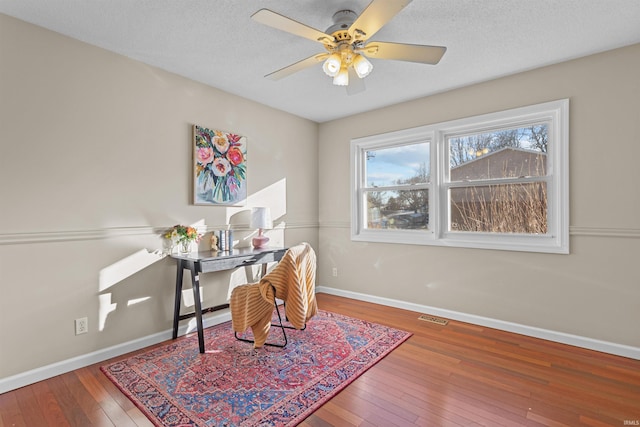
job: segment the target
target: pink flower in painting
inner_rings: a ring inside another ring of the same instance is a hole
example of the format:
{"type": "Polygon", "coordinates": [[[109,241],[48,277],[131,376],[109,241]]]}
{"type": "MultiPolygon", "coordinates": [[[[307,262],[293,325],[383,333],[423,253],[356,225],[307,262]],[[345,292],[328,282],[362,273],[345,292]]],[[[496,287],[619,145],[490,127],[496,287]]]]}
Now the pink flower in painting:
{"type": "Polygon", "coordinates": [[[224,158],[216,158],[213,163],[213,173],[217,176],[226,176],[231,169],[231,166],[228,160],[224,158]]]}
{"type": "Polygon", "coordinates": [[[244,161],[244,157],[242,151],[236,146],[231,146],[227,152],[226,156],[229,161],[231,165],[236,166],[240,164],[244,161]]]}
{"type": "Polygon", "coordinates": [[[214,158],[214,152],[212,148],[210,147],[200,147],[202,148],[198,148],[197,153],[198,162],[202,164],[202,165],[206,165],[212,162],[214,158]]]}
{"type": "Polygon", "coordinates": [[[241,138],[241,136],[234,134],[227,134],[227,136],[228,140],[232,143],[237,143],[241,138]]]}
{"type": "Polygon", "coordinates": [[[215,137],[213,139],[213,143],[219,153],[223,154],[228,150],[229,146],[229,142],[225,136],[221,133],[217,132],[215,137]]]}

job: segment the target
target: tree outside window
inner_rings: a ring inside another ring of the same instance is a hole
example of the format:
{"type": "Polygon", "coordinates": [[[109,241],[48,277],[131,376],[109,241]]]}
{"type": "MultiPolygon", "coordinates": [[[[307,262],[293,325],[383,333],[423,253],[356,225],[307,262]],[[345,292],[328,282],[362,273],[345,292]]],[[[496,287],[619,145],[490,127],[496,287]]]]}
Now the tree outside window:
{"type": "Polygon", "coordinates": [[[465,183],[450,189],[450,231],[506,233],[547,234],[547,215],[546,156],[548,141],[548,124],[542,123],[523,127],[448,138],[450,174],[450,182],[465,183]]]}

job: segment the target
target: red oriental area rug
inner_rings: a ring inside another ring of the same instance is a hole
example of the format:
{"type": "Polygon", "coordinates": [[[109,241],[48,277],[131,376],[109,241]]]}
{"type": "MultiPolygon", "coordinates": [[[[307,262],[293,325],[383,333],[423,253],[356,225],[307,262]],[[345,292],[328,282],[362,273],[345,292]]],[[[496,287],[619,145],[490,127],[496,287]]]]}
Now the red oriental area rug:
{"type": "MultiPolygon", "coordinates": [[[[295,426],[411,336],[411,333],[321,310],[308,323],[306,329],[301,331],[287,329],[288,344],[285,348],[265,347],[253,349],[252,345],[235,339],[230,322],[205,329],[206,353],[199,354],[196,334],[192,334],[146,352],[101,367],[102,371],[137,405],[156,426],[295,426]]],[[[269,337],[269,343],[282,337],[282,330],[272,327],[269,337]]]]}

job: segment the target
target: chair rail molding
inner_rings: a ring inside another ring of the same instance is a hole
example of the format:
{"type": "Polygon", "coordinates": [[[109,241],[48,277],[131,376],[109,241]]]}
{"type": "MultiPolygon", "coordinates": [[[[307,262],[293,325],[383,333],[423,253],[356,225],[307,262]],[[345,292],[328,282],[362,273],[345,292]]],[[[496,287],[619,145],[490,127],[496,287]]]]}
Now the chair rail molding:
{"type": "Polygon", "coordinates": [[[640,229],[634,228],[624,228],[602,227],[588,227],[572,226],[570,229],[570,235],[581,236],[606,237],[640,238],[640,229]]]}
{"type": "MultiPolygon", "coordinates": [[[[11,245],[61,242],[85,240],[93,240],[124,237],[130,236],[154,235],[159,236],[174,224],[160,227],[148,226],[138,226],[106,228],[79,230],[39,231],[28,231],[16,233],[0,233],[0,245],[11,245]]],[[[273,226],[275,230],[318,228],[318,223],[313,221],[299,221],[297,222],[280,222],[273,226]]],[[[200,233],[205,233],[228,228],[229,225],[214,224],[205,226],[197,227],[200,233]]],[[[247,224],[232,225],[233,231],[255,231],[247,224]]]]}
{"type": "MultiPolygon", "coordinates": [[[[159,235],[171,225],[161,227],[147,226],[117,227],[80,230],[36,231],[27,231],[16,233],[0,233],[0,245],[9,245],[88,240],[93,240],[141,235],[159,235]]],[[[640,238],[640,228],[625,228],[578,226],[570,226],[570,236],[581,236],[619,238],[640,238]]],[[[282,230],[315,228],[326,229],[350,229],[350,221],[282,221],[273,228],[282,230]]],[[[199,228],[201,232],[209,232],[226,228],[228,225],[217,224],[199,228]]],[[[253,231],[248,224],[233,225],[233,231],[253,231]]]]}

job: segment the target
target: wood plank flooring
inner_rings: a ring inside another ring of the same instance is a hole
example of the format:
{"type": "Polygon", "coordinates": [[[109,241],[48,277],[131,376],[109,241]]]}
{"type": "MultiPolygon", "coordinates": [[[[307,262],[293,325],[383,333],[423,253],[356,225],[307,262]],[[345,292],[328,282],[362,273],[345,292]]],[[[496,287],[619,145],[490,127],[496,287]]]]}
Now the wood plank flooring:
{"type": "MultiPolygon", "coordinates": [[[[640,426],[640,361],[610,355],[454,321],[445,326],[418,320],[418,313],[318,293],[317,299],[320,308],[410,331],[413,336],[304,421],[300,426],[555,426],[640,426]]],[[[101,372],[97,364],[0,395],[0,427],[81,426],[152,426],[148,420],[101,372]]]]}

